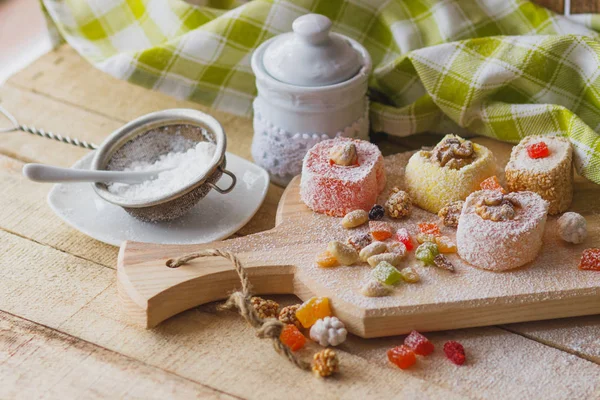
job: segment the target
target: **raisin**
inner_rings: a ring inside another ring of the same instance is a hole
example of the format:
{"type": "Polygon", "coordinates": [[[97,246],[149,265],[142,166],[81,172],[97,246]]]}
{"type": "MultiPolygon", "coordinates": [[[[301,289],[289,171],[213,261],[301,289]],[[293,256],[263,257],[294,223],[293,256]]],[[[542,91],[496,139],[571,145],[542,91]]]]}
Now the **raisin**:
{"type": "Polygon", "coordinates": [[[379,204],[375,204],[371,209],[369,212],[368,216],[369,220],[375,221],[380,220],[384,217],[385,213],[385,209],[380,205],[379,204]]]}

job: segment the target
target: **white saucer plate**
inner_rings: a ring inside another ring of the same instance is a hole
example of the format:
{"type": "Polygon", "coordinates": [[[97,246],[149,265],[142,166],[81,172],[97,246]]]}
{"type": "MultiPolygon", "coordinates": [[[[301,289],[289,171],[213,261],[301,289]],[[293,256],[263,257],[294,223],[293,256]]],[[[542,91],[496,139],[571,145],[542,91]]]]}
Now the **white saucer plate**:
{"type": "MultiPolygon", "coordinates": [[[[252,218],[264,200],[269,186],[269,175],[264,169],[244,159],[230,153],[226,153],[227,169],[237,176],[237,185],[229,194],[220,194],[213,190],[183,217],[171,222],[149,223],[137,220],[120,207],[106,202],[95,193],[90,183],[56,184],[50,192],[47,199],[53,211],[68,224],[85,234],[104,243],[119,246],[125,240],[161,244],[194,244],[205,243],[225,238],[236,232],[252,218]]],[[[95,152],[91,152],[74,164],[72,168],[88,169],[95,152]]],[[[229,177],[225,176],[216,184],[222,187],[229,186],[229,177]]]]}

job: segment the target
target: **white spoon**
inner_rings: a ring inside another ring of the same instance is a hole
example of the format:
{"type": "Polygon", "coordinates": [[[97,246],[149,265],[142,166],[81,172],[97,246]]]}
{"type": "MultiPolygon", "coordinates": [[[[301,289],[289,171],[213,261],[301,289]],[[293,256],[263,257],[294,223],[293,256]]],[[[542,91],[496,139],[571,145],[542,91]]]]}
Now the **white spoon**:
{"type": "Polygon", "coordinates": [[[102,182],[106,183],[113,182],[128,183],[130,184],[139,183],[156,178],[158,174],[166,170],[166,169],[150,171],[106,171],[77,169],[63,168],[40,164],[30,163],[23,166],[23,173],[28,179],[38,182],[102,182]]]}

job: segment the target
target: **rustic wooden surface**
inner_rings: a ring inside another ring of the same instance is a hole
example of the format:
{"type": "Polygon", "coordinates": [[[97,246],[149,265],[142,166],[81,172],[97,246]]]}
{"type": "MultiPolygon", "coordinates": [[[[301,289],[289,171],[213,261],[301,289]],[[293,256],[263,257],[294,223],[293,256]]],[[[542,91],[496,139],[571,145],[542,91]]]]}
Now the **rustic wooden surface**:
{"type": "MultiPolygon", "coordinates": [[[[45,198],[51,186],[26,182],[19,173],[26,161],[46,162],[68,167],[86,151],[18,133],[4,134],[0,143],[0,178],[3,188],[0,198],[0,311],[0,398],[220,398],[495,398],[596,399],[600,397],[600,315],[512,325],[441,332],[429,335],[439,350],[407,372],[388,365],[384,350],[401,342],[402,337],[366,340],[351,336],[339,350],[343,371],[337,378],[322,382],[288,364],[272,350],[271,344],[256,338],[252,330],[236,314],[216,311],[214,304],[187,311],[149,331],[135,326],[119,308],[115,276],[117,249],[97,242],[63,224],[46,205],[45,198]],[[439,348],[450,338],[464,343],[470,361],[461,368],[446,362],[439,348]]],[[[13,112],[22,122],[98,142],[124,122],[148,112],[171,107],[199,107],[113,79],[93,69],[67,46],[41,58],[0,87],[0,103],[13,112]]],[[[252,128],[249,120],[212,111],[224,125],[229,137],[229,150],[248,159],[252,128]]],[[[272,185],[261,211],[238,235],[266,230],[274,225],[275,211],[282,189],[272,185]]],[[[405,150],[433,138],[413,138],[381,143],[388,152],[405,150]]],[[[279,296],[275,299],[286,305],[298,301],[292,296],[279,296]]]]}

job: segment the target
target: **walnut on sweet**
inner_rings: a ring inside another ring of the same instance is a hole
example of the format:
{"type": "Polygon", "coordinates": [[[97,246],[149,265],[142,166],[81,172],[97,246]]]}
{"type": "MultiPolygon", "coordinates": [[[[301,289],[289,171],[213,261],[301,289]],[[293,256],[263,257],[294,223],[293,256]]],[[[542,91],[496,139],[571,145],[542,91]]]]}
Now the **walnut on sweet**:
{"type": "Polygon", "coordinates": [[[453,227],[457,227],[459,219],[462,209],[464,205],[464,201],[458,200],[459,201],[454,201],[447,204],[438,212],[438,215],[442,221],[444,226],[453,227]]]}
{"type": "Polygon", "coordinates": [[[313,356],[312,370],[317,376],[322,377],[327,377],[332,375],[339,370],[339,360],[337,356],[336,352],[330,349],[324,349],[313,356]]]}
{"type": "Polygon", "coordinates": [[[446,167],[458,170],[467,165],[471,164],[476,159],[472,142],[468,140],[461,140],[457,137],[447,137],[439,143],[430,151],[425,153],[431,161],[436,163],[442,167],[446,167]]]}
{"type": "Polygon", "coordinates": [[[476,205],[475,212],[483,219],[494,221],[494,222],[511,220],[515,218],[516,212],[515,208],[520,206],[519,202],[511,195],[504,195],[499,192],[490,192],[480,199],[476,205]]]}
{"type": "Polygon", "coordinates": [[[267,300],[260,297],[251,297],[251,303],[260,318],[264,319],[269,318],[277,318],[279,311],[279,304],[272,300],[267,300]]]}

